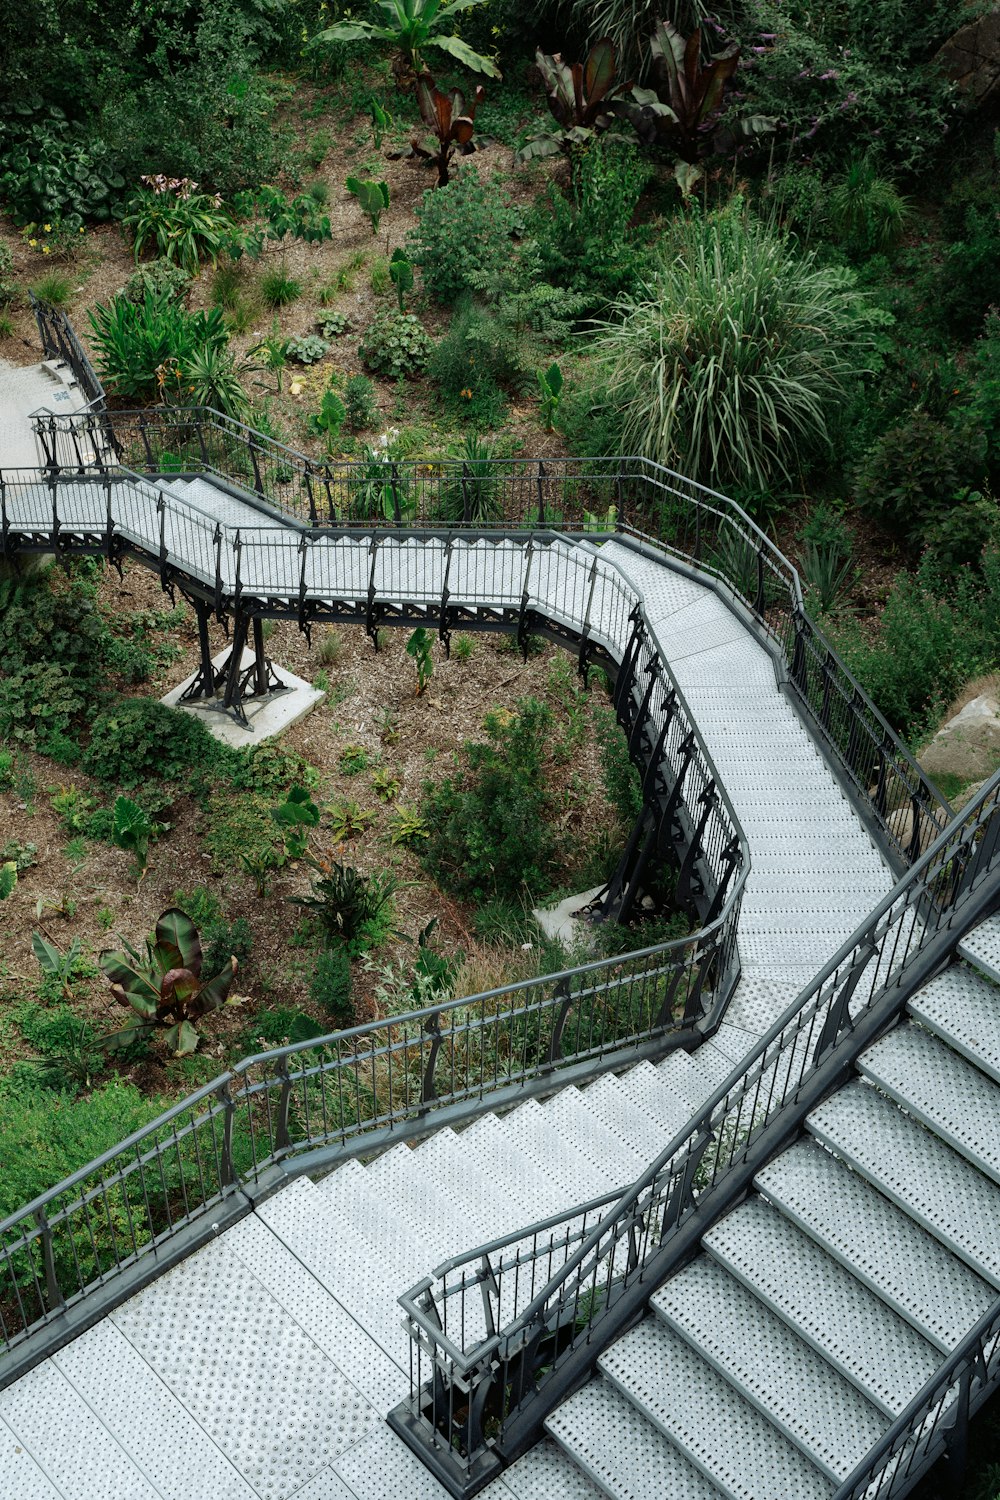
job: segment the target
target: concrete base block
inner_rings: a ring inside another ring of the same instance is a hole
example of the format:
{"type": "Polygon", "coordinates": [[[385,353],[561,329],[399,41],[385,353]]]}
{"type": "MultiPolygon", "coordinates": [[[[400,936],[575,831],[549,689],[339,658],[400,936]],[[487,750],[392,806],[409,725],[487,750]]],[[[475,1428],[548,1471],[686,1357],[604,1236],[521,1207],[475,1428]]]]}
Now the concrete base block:
{"type": "Polygon", "coordinates": [[[546,936],[572,946],[577,939],[586,932],[588,923],[577,915],[586,906],[603,890],[604,886],[597,886],[578,895],[568,897],[553,907],[533,910],[533,915],[546,936]]]}
{"type": "MultiPolygon", "coordinates": [[[[196,674],[192,674],[160,700],[165,705],[199,717],[213,736],[223,743],[235,748],[256,745],[283,732],[314,709],[327,695],[287,670],[275,667],[274,672],[287,689],[259,698],[245,699],[243,705],[250,727],[246,728],[222,708],[222,694],[214,699],[204,699],[181,703],[180,697],[194,681],[196,674]]],[[[254,664],[253,650],[245,649],[240,666],[245,669],[254,664]]],[[[228,651],[223,651],[213,658],[213,666],[220,667],[228,655],[228,651]]]]}

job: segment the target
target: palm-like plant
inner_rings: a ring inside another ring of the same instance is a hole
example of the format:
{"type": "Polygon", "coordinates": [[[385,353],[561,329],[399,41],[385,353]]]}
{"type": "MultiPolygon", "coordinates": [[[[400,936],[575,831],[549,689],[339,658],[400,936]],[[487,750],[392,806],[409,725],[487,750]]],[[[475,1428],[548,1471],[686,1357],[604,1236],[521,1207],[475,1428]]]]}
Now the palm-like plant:
{"type": "Polygon", "coordinates": [[[807,456],[828,443],[828,418],[845,396],[853,380],[868,369],[879,314],[867,307],[849,270],[817,264],[812,254],[803,255],[776,229],[753,218],[737,203],[722,212],[681,220],[665,248],[658,274],[636,296],[618,303],[619,319],[605,324],[599,341],[606,399],[620,411],[625,450],[644,454],[707,484],[765,491],[792,479],[807,456]]]}
{"type": "Polygon", "coordinates": [[[413,154],[437,167],[439,187],[449,184],[449,161],[457,148],[464,156],[476,150],[472,140],[476,110],[484,98],[484,89],[478,85],[467,106],[464,94],[457,89],[447,93],[439,89],[430,73],[423,73],[417,81],[417,96],[422,121],[436,137],[437,149],[433,150],[423,146],[415,139],[410,143],[413,154]]]}
{"type": "Polygon", "coordinates": [[[545,85],[549,109],[560,128],[558,132],[546,131],[528,140],[515,158],[520,162],[583,148],[611,125],[621,99],[633,86],[631,82],[623,83],[617,77],[615,46],[606,36],[595,43],[584,63],[567,64],[559,54],[548,55],[536,50],[536,64],[545,85]]]}
{"type": "Polygon", "coordinates": [[[371,40],[386,42],[400,50],[413,73],[419,75],[424,69],[424,52],[429,48],[435,48],[453,57],[473,71],[500,79],[500,71],[491,60],[477,53],[458,37],[444,30],[459,12],[481,4],[486,0],[394,0],[378,0],[378,7],[386,16],[386,25],[353,20],[341,22],[323,31],[314,40],[319,43],[371,40]]]}

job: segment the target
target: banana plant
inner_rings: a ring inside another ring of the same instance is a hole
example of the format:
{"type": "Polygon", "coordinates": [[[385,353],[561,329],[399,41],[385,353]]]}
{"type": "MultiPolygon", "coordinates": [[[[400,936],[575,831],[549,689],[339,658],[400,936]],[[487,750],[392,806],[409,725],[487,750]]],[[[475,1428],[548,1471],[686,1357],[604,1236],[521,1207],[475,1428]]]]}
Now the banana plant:
{"type": "Polygon", "coordinates": [[[619,102],[633,87],[632,82],[622,83],[617,76],[615,48],[610,38],[604,37],[595,43],[584,63],[567,64],[559,54],[547,55],[537,49],[535,61],[544,83],[550,112],[560,127],[558,132],[546,131],[528,140],[517,154],[516,161],[523,162],[564,152],[570,153],[588,145],[596,135],[607,130],[616,115],[619,102]]]}
{"type": "Polygon", "coordinates": [[[423,73],[417,81],[417,99],[422,120],[436,138],[437,149],[428,149],[430,142],[423,146],[415,139],[411,142],[411,153],[437,167],[439,187],[449,183],[449,165],[456,148],[463,155],[471,154],[476,148],[472,140],[476,110],[482,102],[485,90],[478,85],[467,107],[465,95],[457,89],[447,93],[439,89],[430,73],[423,73]]]}
{"type": "Polygon", "coordinates": [[[347,190],[356,197],[362,210],[369,217],[373,235],[377,234],[382,212],[389,207],[390,199],[389,188],[385,181],[361,180],[349,175],[345,183],[347,190]]]}
{"type": "Polygon", "coordinates": [[[737,70],[740,48],[735,41],[702,64],[702,28],[697,28],[686,38],[669,22],[659,21],[650,42],[655,88],[633,88],[631,98],[618,106],[618,112],[632,123],[643,146],[663,146],[677,153],[682,163],[693,164],[709,153],[728,149],[743,140],[774,130],[774,121],[762,116],[744,117],[722,127],[719,120],[726,86],[737,70]]]}
{"type": "Polygon", "coordinates": [[[134,1013],[134,1018],[127,1027],[103,1039],[104,1047],[119,1048],[145,1039],[161,1029],[167,1049],[175,1058],[195,1052],[200,1038],[193,1022],[226,1006],[241,1003],[243,997],[230,994],[237,967],[236,957],[231,957],[223,969],[207,982],[202,979],[202,945],[195,925],[183,910],[172,908],[161,914],[142,954],[123,941],[123,951],[104,950],[98,959],[117,1003],[134,1013]]]}
{"type": "Polygon", "coordinates": [[[402,0],[378,0],[377,8],[385,15],[386,23],[381,25],[354,19],[341,22],[319,33],[313,43],[364,41],[382,41],[398,48],[412,72],[418,76],[424,69],[423,52],[430,47],[447,53],[472,71],[497,78],[502,77],[495,63],[473,50],[457,36],[443,31],[458,13],[484,3],[485,0],[402,0]]]}
{"type": "Polygon", "coordinates": [[[389,265],[389,277],[396,288],[400,313],[405,312],[405,295],[412,290],[414,283],[413,265],[405,251],[398,247],[393,250],[389,265]]]}

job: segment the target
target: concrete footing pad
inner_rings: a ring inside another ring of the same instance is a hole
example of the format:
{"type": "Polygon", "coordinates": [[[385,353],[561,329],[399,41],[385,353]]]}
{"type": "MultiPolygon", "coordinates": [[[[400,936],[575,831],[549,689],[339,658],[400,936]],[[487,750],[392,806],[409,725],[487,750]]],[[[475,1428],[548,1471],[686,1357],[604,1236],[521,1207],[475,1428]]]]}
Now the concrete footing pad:
{"type": "MultiPolygon", "coordinates": [[[[314,709],[326,694],[284,668],[274,667],[275,674],[285,686],[285,690],[272,693],[262,697],[245,699],[243,706],[250,727],[246,728],[222,708],[222,696],[182,703],[178,700],[193,682],[196,674],[192,674],[160,700],[166,706],[179,709],[200,718],[214,737],[233,748],[256,745],[283,732],[314,709]]],[[[242,655],[241,668],[248,668],[254,663],[253,651],[247,648],[242,655]]],[[[213,665],[219,668],[227,658],[229,651],[223,651],[213,658],[213,665]]]]}
{"type": "Polygon", "coordinates": [[[560,941],[570,947],[586,932],[587,920],[578,915],[605,887],[597,886],[578,895],[570,896],[552,907],[533,910],[533,915],[547,937],[560,941]]]}

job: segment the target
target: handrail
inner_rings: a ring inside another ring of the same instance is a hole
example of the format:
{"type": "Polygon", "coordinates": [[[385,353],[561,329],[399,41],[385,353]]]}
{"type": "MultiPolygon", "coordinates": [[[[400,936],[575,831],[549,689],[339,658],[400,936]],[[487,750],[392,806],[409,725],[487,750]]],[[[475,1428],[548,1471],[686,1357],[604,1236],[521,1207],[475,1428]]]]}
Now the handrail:
{"type": "MultiPolygon", "coordinates": [[[[745,838],[684,699],[646,629],[642,596],[596,557],[534,534],[479,558],[477,574],[449,575],[454,598],[500,599],[515,617],[546,608],[540,588],[548,566],[560,614],[587,644],[600,641],[617,671],[615,699],[650,805],[671,804],[666,855],[677,860],[699,928],[688,937],[420,1009],[246,1059],[0,1224],[0,1346],[14,1351],[37,1335],[65,1328],[64,1314],[158,1255],[168,1242],[234,1196],[339,1157],[359,1154],[462,1118],[695,1040],[718,1025],[738,976],[737,922],[750,859],[745,838]]],[[[88,547],[112,554],[124,541],[162,569],[203,585],[207,595],[245,606],[260,578],[285,577],[293,559],[293,603],[309,575],[300,562],[307,546],[318,569],[308,595],[329,593],[332,573],[320,565],[323,555],[339,556],[337,538],[327,532],[304,538],[270,522],[236,531],[135,474],[61,475],[50,470],[0,473],[0,550],[88,547]]],[[[363,592],[367,605],[414,592],[402,569],[405,538],[389,533],[371,537],[364,548],[363,592]]],[[[448,568],[425,597],[434,618],[449,583],[448,568]]]]}
{"type": "MultiPolygon", "coordinates": [[[[525,1431],[537,1432],[545,1415],[635,1315],[670,1269],[673,1253],[692,1223],[700,1236],[741,1166],[760,1165],[753,1149],[794,1111],[816,1103],[811,1092],[846,1076],[874,1024],[885,1025],[906,1001],[906,977],[943,933],[962,936],[962,912],[972,914],[986,889],[993,902],[1000,872],[1000,777],[999,772],[915,863],[717,1090],[689,1125],[681,1129],[605,1217],[583,1237],[554,1233],[554,1224],[527,1226],[494,1245],[454,1257],[400,1297],[413,1341],[411,1397],[390,1415],[391,1423],[456,1495],[473,1495],[523,1445],[525,1431]],[[517,1242],[519,1253],[505,1261],[502,1251],[517,1242]]],[[[563,1216],[568,1227],[581,1211],[574,1207],[563,1216]]]]}
{"type": "Polygon", "coordinates": [[[945,826],[952,811],[806,611],[798,572],[755,522],[733,500],[644,458],[494,459],[475,465],[456,460],[393,461],[382,455],[367,460],[319,463],[209,408],[160,408],[149,411],[61,414],[36,418],[36,432],[48,465],[60,472],[81,472],[113,462],[148,474],[173,469],[204,475],[257,497],[275,516],[305,527],[367,534],[374,529],[529,530],[623,538],[638,551],[670,556],[715,580],[779,662],[790,694],[900,873],[945,826]]]}
{"type": "Polygon", "coordinates": [[[29,288],[29,299],[36,321],[45,358],[63,360],[69,365],[87,400],[89,410],[96,412],[104,407],[106,399],[105,390],[70,321],[62,310],[39,298],[29,288]]]}

